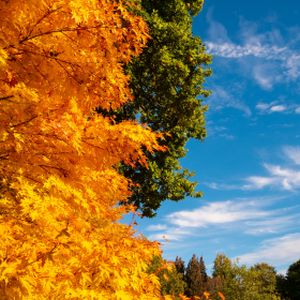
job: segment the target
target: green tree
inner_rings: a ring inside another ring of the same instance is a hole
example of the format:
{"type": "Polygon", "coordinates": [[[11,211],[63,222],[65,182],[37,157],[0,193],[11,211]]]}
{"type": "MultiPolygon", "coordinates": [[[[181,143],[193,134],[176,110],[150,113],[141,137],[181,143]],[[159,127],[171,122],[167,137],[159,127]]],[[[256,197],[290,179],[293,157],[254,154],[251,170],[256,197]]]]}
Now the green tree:
{"type": "Polygon", "coordinates": [[[277,274],[276,279],[276,289],[279,295],[281,300],[289,300],[287,288],[287,281],[286,276],[285,276],[281,274],[277,274]]]}
{"type": "Polygon", "coordinates": [[[244,285],[245,289],[244,293],[245,300],[276,300],[280,299],[277,293],[276,286],[276,273],[275,268],[265,263],[260,263],[253,266],[246,272],[244,281],[246,281],[244,285]]]}
{"type": "Polygon", "coordinates": [[[201,256],[199,261],[200,267],[200,271],[202,279],[203,285],[203,291],[205,290],[208,279],[208,274],[207,276],[206,268],[203,257],[201,256]]]}
{"type": "Polygon", "coordinates": [[[300,298],[300,260],[296,261],[296,262],[289,266],[287,273],[286,280],[287,293],[290,300],[299,300],[300,298]]]}
{"type": "Polygon", "coordinates": [[[186,295],[190,297],[195,296],[200,296],[206,291],[207,283],[207,277],[206,270],[202,256],[199,260],[198,260],[195,254],[194,254],[190,260],[186,269],[185,278],[185,280],[187,285],[186,290],[186,295]]]}
{"type": "MultiPolygon", "coordinates": [[[[217,288],[223,293],[226,299],[235,300],[239,300],[243,299],[244,294],[243,293],[242,282],[245,269],[238,266],[236,262],[232,262],[228,257],[223,254],[218,254],[215,259],[214,263],[213,272],[213,276],[218,282],[217,288]]],[[[218,291],[214,291],[215,294],[218,291]]]]}
{"type": "Polygon", "coordinates": [[[159,279],[160,284],[161,288],[161,292],[163,296],[167,295],[171,295],[175,297],[176,300],[180,294],[184,294],[185,284],[183,278],[183,274],[178,272],[174,263],[170,263],[165,260],[160,256],[154,256],[152,261],[147,271],[151,274],[155,274],[159,279]]]}
{"type": "Polygon", "coordinates": [[[185,271],[185,264],[183,260],[182,261],[181,257],[176,256],[175,262],[174,262],[177,272],[183,275],[184,275],[185,271]]]}
{"type": "MultiPolygon", "coordinates": [[[[248,268],[244,265],[240,265],[236,262],[232,261],[223,254],[219,254],[216,258],[214,263],[213,278],[218,281],[214,281],[215,287],[211,284],[210,285],[223,293],[226,299],[235,300],[280,300],[276,290],[276,272],[273,267],[265,263],[260,263],[248,268]]],[[[213,290],[212,294],[216,294],[217,290],[213,290]]]]}
{"type": "Polygon", "coordinates": [[[161,202],[167,199],[178,201],[188,196],[201,196],[201,193],[195,191],[196,183],[189,180],[193,173],[180,166],[179,159],[185,156],[186,152],[185,145],[191,137],[202,141],[206,135],[204,114],[208,107],[202,103],[202,98],[208,96],[209,92],[202,87],[207,76],[211,75],[211,70],[206,67],[211,61],[211,56],[205,52],[205,48],[200,39],[192,35],[192,18],[200,12],[204,0],[167,0],[161,1],[141,0],[144,11],[139,12],[148,23],[151,38],[144,52],[128,66],[127,71],[131,78],[131,88],[135,100],[116,111],[98,111],[113,116],[116,122],[126,119],[135,119],[150,126],[152,130],[159,132],[163,131],[168,133],[160,143],[169,149],[162,153],[154,153],[147,152],[148,162],[148,168],[141,165],[135,169],[124,165],[121,169],[124,175],[135,183],[132,187],[132,195],[130,201],[141,210],[144,216],[152,217],[160,206],[161,202]]]}

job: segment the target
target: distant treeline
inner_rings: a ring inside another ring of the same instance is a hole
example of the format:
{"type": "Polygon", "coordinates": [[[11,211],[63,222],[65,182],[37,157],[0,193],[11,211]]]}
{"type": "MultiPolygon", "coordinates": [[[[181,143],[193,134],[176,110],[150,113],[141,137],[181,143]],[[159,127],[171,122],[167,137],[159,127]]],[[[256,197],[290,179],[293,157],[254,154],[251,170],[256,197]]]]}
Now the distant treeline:
{"type": "Polygon", "coordinates": [[[185,295],[192,298],[197,296],[202,297],[207,291],[210,295],[211,299],[222,299],[223,294],[226,300],[300,300],[300,259],[289,266],[286,276],[277,273],[274,267],[266,263],[259,263],[249,267],[243,265],[239,265],[237,261],[231,260],[223,254],[218,254],[215,259],[211,277],[207,273],[203,257],[198,258],[194,254],[186,266],[181,258],[177,256],[175,262],[171,263],[166,261],[161,257],[155,257],[152,262],[149,268],[149,272],[157,274],[160,280],[163,295],[170,294],[174,296],[185,295]]]}

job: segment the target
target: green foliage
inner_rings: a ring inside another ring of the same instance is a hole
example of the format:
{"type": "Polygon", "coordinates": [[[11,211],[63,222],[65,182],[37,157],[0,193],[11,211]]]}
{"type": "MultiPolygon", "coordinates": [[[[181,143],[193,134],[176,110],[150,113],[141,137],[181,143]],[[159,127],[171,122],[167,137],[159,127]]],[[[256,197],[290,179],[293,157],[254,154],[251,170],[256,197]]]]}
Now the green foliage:
{"type": "Polygon", "coordinates": [[[265,263],[257,264],[249,268],[243,265],[239,266],[237,262],[233,262],[223,254],[221,254],[216,257],[214,264],[213,278],[217,279],[217,283],[213,288],[218,290],[213,290],[211,294],[216,294],[217,291],[221,291],[224,295],[226,299],[235,300],[280,300],[276,290],[276,272],[273,267],[265,263]]]}
{"type": "MultiPolygon", "coordinates": [[[[218,254],[215,259],[214,263],[212,276],[207,276],[205,265],[202,256],[199,260],[194,254],[186,267],[183,260],[177,256],[174,264],[176,271],[185,282],[185,295],[192,298],[196,296],[203,298],[205,292],[209,293],[211,299],[223,299],[220,292],[224,295],[226,300],[299,300],[300,272],[300,260],[291,265],[286,276],[276,274],[275,268],[267,263],[259,263],[249,267],[243,265],[239,265],[238,261],[233,261],[223,254],[218,254]]],[[[158,263],[152,272],[156,272],[162,266],[162,260],[160,257],[158,263]]],[[[172,290],[169,284],[168,291],[172,290]]]]}
{"type": "Polygon", "coordinates": [[[280,274],[276,276],[276,286],[277,290],[281,297],[280,299],[285,300],[299,300],[300,298],[300,260],[299,260],[289,266],[286,276],[280,274]]]}
{"type": "Polygon", "coordinates": [[[196,255],[193,255],[187,266],[185,274],[185,278],[187,285],[186,291],[186,295],[190,297],[193,296],[200,296],[206,291],[207,283],[207,278],[206,270],[202,256],[198,261],[196,255]]]}
{"type": "Polygon", "coordinates": [[[161,293],[163,296],[167,295],[171,295],[175,297],[179,297],[179,295],[184,293],[185,285],[183,278],[183,274],[178,273],[176,268],[174,264],[169,263],[160,256],[154,256],[152,261],[147,271],[151,274],[155,274],[159,279],[161,287],[161,293]]]}
{"type": "Polygon", "coordinates": [[[287,289],[288,299],[293,300],[299,300],[300,298],[300,260],[298,260],[298,261],[289,266],[287,273],[286,280],[286,285],[287,289]]]}
{"type": "Polygon", "coordinates": [[[245,300],[275,300],[279,299],[276,289],[276,273],[275,268],[265,263],[261,263],[255,265],[249,269],[246,273],[245,280],[246,291],[245,300]]]}
{"type": "Polygon", "coordinates": [[[281,274],[277,274],[276,277],[276,289],[279,295],[281,300],[287,300],[289,299],[288,295],[287,286],[287,281],[285,276],[281,274]]]}
{"type": "Polygon", "coordinates": [[[122,166],[122,173],[136,184],[131,187],[133,192],[130,202],[140,208],[144,216],[154,216],[162,201],[169,199],[177,201],[189,196],[201,196],[201,193],[195,191],[196,183],[190,181],[192,173],[180,166],[179,159],[186,155],[185,144],[191,137],[202,141],[206,135],[204,114],[207,108],[199,97],[205,97],[209,95],[209,91],[203,89],[203,84],[207,76],[211,74],[211,70],[203,67],[211,62],[211,56],[205,52],[205,48],[200,39],[192,35],[192,17],[199,12],[204,0],[171,0],[157,1],[143,0],[142,5],[145,10],[139,12],[147,21],[151,38],[146,49],[126,70],[131,77],[131,87],[134,97],[134,101],[128,104],[118,111],[101,112],[115,117],[116,122],[126,119],[135,119],[151,127],[154,131],[159,132],[163,131],[168,133],[160,144],[167,146],[168,151],[159,153],[147,153],[149,167],[141,166],[134,168],[122,166]]]}
{"type": "Polygon", "coordinates": [[[177,272],[183,275],[184,275],[185,271],[185,264],[183,260],[179,257],[177,256],[174,263],[176,268],[177,272]]]}
{"type": "Polygon", "coordinates": [[[243,293],[241,281],[243,277],[244,272],[245,272],[244,268],[240,268],[236,263],[231,261],[229,258],[222,254],[218,254],[214,262],[213,273],[213,277],[218,279],[219,283],[218,290],[222,292],[226,299],[235,300],[239,300],[243,299],[243,293]]]}

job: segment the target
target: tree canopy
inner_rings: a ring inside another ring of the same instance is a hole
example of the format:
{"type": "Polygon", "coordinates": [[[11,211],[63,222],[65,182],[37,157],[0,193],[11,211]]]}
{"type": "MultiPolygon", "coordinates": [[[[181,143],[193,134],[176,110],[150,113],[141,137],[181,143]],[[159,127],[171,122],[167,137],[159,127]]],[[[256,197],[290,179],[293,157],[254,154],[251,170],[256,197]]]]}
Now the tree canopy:
{"type": "Polygon", "coordinates": [[[300,292],[299,288],[300,284],[300,260],[298,260],[290,265],[287,271],[287,272],[286,276],[282,275],[278,275],[277,278],[277,288],[283,300],[295,300],[300,298],[300,292]]]}
{"type": "Polygon", "coordinates": [[[116,121],[127,120],[137,120],[141,123],[146,124],[155,132],[166,132],[165,138],[160,140],[160,144],[167,147],[167,151],[152,153],[146,151],[148,162],[148,168],[141,164],[137,167],[125,166],[121,168],[124,175],[135,183],[131,188],[132,194],[129,201],[141,210],[144,216],[154,216],[162,201],[169,199],[177,201],[183,199],[187,196],[200,196],[201,192],[195,192],[196,183],[189,180],[192,174],[189,170],[181,168],[179,159],[186,155],[186,143],[191,138],[202,140],[206,137],[205,122],[205,113],[208,107],[202,103],[204,98],[210,93],[202,87],[206,77],[212,73],[206,66],[211,62],[211,56],[205,52],[205,48],[199,37],[192,36],[192,19],[202,8],[203,0],[193,0],[189,1],[179,0],[152,1],[144,0],[142,3],[142,10],[138,11],[148,23],[151,38],[142,54],[134,59],[125,69],[132,79],[130,85],[135,100],[128,103],[120,109],[107,111],[101,109],[97,110],[106,115],[114,116],[116,121]]]}
{"type": "Polygon", "coordinates": [[[245,300],[279,300],[280,298],[276,289],[276,271],[273,267],[265,263],[260,263],[248,268],[244,265],[239,265],[236,261],[232,261],[223,254],[218,254],[214,263],[213,278],[217,279],[216,284],[211,287],[216,290],[210,292],[214,295],[216,291],[220,291],[225,295],[225,299],[238,300],[242,299],[245,300]]]}
{"type": "Polygon", "coordinates": [[[199,297],[203,295],[206,291],[207,285],[207,279],[208,277],[206,273],[206,268],[204,262],[203,257],[197,258],[195,254],[194,254],[190,260],[185,271],[185,278],[187,285],[186,290],[186,294],[191,297],[193,296],[197,296],[199,297]]]}
{"type": "Polygon", "coordinates": [[[118,201],[127,199],[131,182],[119,173],[116,166],[122,162],[129,165],[146,164],[145,150],[150,152],[163,149],[156,140],[161,136],[134,122],[126,121],[116,124],[112,119],[95,113],[95,108],[117,109],[132,98],[128,83],[128,76],[124,74],[123,66],[140,53],[149,37],[146,23],[138,16],[132,13],[137,8],[135,2],[96,0],[87,1],[83,7],[79,0],[60,0],[30,1],[13,0],[0,2],[0,190],[0,230],[1,236],[0,259],[0,299],[160,299],[159,283],[156,276],[146,271],[153,256],[160,253],[157,243],[135,236],[132,227],[118,223],[123,214],[131,210],[132,206],[118,206],[118,201]]]}

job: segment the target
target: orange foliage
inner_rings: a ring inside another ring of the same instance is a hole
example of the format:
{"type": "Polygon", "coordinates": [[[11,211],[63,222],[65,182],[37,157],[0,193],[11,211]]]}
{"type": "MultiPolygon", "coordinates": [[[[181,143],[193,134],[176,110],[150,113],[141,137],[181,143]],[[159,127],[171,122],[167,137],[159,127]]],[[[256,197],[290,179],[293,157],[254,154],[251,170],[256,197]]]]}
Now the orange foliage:
{"type": "Polygon", "coordinates": [[[222,294],[224,293],[218,292],[218,296],[219,296],[221,300],[225,300],[225,296],[222,294]]]}
{"type": "Polygon", "coordinates": [[[122,66],[130,61],[131,57],[140,53],[148,38],[146,25],[141,18],[131,14],[123,1],[101,0],[82,1],[78,0],[9,0],[0,2],[0,188],[1,192],[0,205],[0,299],[159,299],[159,284],[155,275],[146,273],[147,265],[155,254],[160,252],[158,245],[140,237],[134,237],[132,228],[117,222],[130,207],[120,207],[116,204],[127,199],[129,182],[116,171],[115,166],[122,161],[129,164],[145,163],[142,146],[149,151],[162,150],[156,141],[157,136],[136,123],[124,122],[116,125],[112,120],[95,114],[94,109],[99,106],[105,109],[116,108],[131,99],[127,76],[123,74],[122,66]]]}

